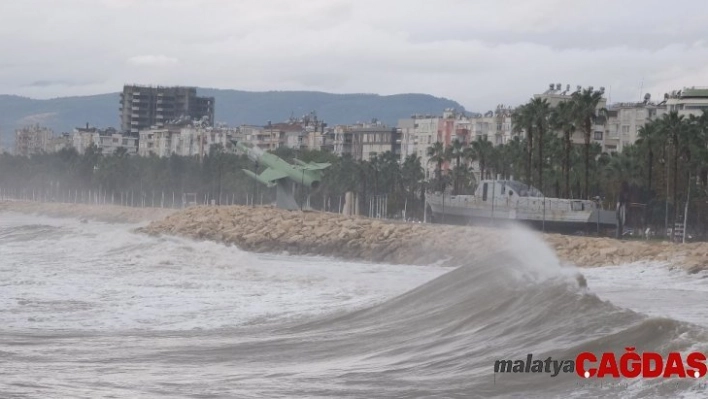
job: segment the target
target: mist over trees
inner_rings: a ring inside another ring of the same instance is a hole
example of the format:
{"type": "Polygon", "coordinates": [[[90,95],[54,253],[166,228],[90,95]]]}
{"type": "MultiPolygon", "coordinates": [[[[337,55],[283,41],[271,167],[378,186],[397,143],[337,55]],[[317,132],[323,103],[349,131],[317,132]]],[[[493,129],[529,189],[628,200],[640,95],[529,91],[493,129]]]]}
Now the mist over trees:
{"type": "MultiPolygon", "coordinates": [[[[358,192],[361,214],[368,215],[371,198],[378,196],[387,202],[385,217],[400,218],[404,209],[407,218],[423,219],[424,191],[444,191],[450,195],[473,194],[479,178],[512,177],[534,186],[550,197],[597,199],[612,210],[623,195],[629,204],[627,227],[644,228],[650,226],[657,231],[683,221],[684,210],[688,201],[688,229],[695,235],[708,227],[708,115],[685,117],[673,111],[641,127],[638,142],[614,154],[603,153],[599,144],[586,140],[581,144],[571,144],[570,135],[577,130],[586,134],[587,120],[602,123],[600,112],[588,105],[578,108],[568,102],[550,110],[544,102],[530,101],[514,114],[515,124],[525,131],[505,144],[494,146],[484,138],[470,143],[454,142],[446,148],[438,142],[427,149],[431,165],[423,165],[415,154],[402,160],[390,152],[378,154],[370,160],[358,161],[347,155],[341,157],[325,151],[278,149],[274,153],[288,161],[296,158],[308,162],[328,162],[333,165],[324,172],[323,184],[317,192],[297,191],[298,199],[310,197],[310,206],[314,209],[339,212],[347,191],[358,192]],[[427,166],[433,171],[426,181],[424,170],[427,166]]],[[[97,147],[90,148],[83,154],[67,149],[54,153],[22,157],[6,154],[0,155],[0,190],[33,198],[69,202],[77,201],[89,191],[102,197],[105,202],[137,206],[173,206],[182,206],[183,194],[191,194],[197,203],[234,204],[272,204],[276,192],[247,177],[242,170],[263,171],[244,155],[238,155],[214,145],[204,158],[173,156],[165,158],[129,156],[121,150],[112,155],[102,155],[97,147]]],[[[585,93],[592,103],[593,93],[585,93]]]]}

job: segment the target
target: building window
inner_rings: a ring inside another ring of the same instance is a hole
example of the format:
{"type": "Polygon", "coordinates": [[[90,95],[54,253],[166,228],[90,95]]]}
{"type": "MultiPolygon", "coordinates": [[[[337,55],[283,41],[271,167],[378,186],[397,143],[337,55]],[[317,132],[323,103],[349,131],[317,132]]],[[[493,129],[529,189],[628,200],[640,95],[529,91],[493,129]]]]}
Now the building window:
{"type": "Polygon", "coordinates": [[[603,137],[603,132],[601,131],[595,131],[594,134],[594,140],[598,140],[601,141],[603,137]]]}
{"type": "Polygon", "coordinates": [[[630,128],[630,126],[628,125],[623,125],[622,128],[622,133],[625,134],[629,134],[630,128]]]}

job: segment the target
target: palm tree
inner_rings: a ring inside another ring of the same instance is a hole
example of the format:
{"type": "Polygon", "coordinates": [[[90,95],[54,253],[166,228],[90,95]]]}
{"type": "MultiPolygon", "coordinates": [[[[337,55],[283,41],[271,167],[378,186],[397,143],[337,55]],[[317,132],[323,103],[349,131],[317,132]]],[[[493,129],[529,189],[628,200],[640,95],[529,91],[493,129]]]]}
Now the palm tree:
{"type": "Polygon", "coordinates": [[[609,183],[609,190],[617,195],[619,186],[625,183],[632,187],[637,187],[642,185],[641,172],[640,150],[637,146],[631,145],[623,148],[623,152],[610,155],[607,164],[604,166],[602,180],[609,183]]]}
{"type": "Polygon", "coordinates": [[[647,192],[651,193],[652,187],[652,180],[654,156],[654,147],[661,141],[661,132],[658,128],[657,122],[653,121],[640,127],[638,131],[638,139],[636,144],[640,149],[643,152],[647,154],[647,192]]]}
{"type": "Polygon", "coordinates": [[[462,163],[453,167],[452,172],[452,177],[454,182],[458,185],[454,194],[458,195],[462,192],[470,187],[470,183],[474,178],[470,168],[466,164],[462,163]]]}
{"type": "Polygon", "coordinates": [[[563,162],[562,167],[564,179],[564,190],[563,194],[565,198],[570,198],[570,160],[572,144],[571,142],[571,138],[576,129],[574,110],[574,106],[572,102],[562,101],[553,111],[551,117],[551,124],[554,128],[563,131],[563,162]]]}
{"type": "Polygon", "coordinates": [[[548,123],[550,112],[550,106],[546,99],[534,98],[529,104],[530,109],[533,116],[533,122],[538,134],[538,180],[538,187],[540,190],[544,190],[543,183],[544,157],[543,158],[544,136],[545,133],[548,129],[548,123]]]}
{"type": "Polygon", "coordinates": [[[488,174],[487,165],[493,155],[493,146],[491,142],[487,140],[486,136],[479,136],[477,140],[473,141],[467,152],[466,150],[466,158],[471,161],[478,161],[480,172],[480,179],[482,180],[486,178],[486,174],[488,174]]]}
{"type": "Polygon", "coordinates": [[[678,210],[676,199],[677,199],[679,150],[684,143],[683,142],[688,129],[688,125],[683,115],[679,115],[677,111],[672,111],[667,114],[664,114],[661,120],[661,126],[666,133],[666,136],[669,140],[669,145],[673,151],[673,193],[672,197],[674,205],[674,224],[678,210]]]}
{"type": "Polygon", "coordinates": [[[594,91],[589,88],[574,92],[571,97],[574,105],[576,119],[580,128],[584,134],[585,144],[584,151],[585,159],[585,189],[584,196],[589,198],[589,183],[590,155],[591,137],[593,130],[593,125],[599,117],[597,107],[602,99],[603,91],[594,91]]]}
{"type": "Polygon", "coordinates": [[[526,176],[526,182],[530,187],[533,183],[532,172],[533,136],[534,117],[533,112],[528,103],[517,108],[512,115],[512,119],[514,128],[514,131],[519,133],[523,131],[526,135],[527,153],[526,176]]]}
{"type": "MultiPolygon", "coordinates": [[[[461,166],[461,159],[463,155],[465,147],[463,143],[456,138],[446,150],[446,157],[449,159],[456,159],[455,167],[461,166]]],[[[453,189],[456,195],[459,187],[459,179],[453,177],[453,189]]]]}
{"type": "Polygon", "coordinates": [[[436,179],[439,185],[440,191],[444,191],[444,185],[442,177],[442,165],[448,160],[446,152],[443,146],[443,143],[438,141],[438,142],[433,143],[433,145],[427,148],[427,155],[429,158],[429,162],[434,162],[436,165],[436,179]]]}

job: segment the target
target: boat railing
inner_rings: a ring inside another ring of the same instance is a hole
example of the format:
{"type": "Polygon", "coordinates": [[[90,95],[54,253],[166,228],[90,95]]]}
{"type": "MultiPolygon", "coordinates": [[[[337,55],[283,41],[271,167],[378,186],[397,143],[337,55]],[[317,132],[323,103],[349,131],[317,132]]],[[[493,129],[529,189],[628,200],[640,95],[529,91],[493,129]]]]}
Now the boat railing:
{"type": "Polygon", "coordinates": [[[446,204],[466,207],[485,206],[492,206],[500,208],[506,208],[510,210],[544,210],[548,212],[558,211],[571,212],[583,212],[595,210],[598,206],[595,202],[587,200],[532,197],[517,197],[501,196],[491,197],[484,201],[479,197],[470,195],[450,196],[446,195],[443,197],[439,192],[430,197],[437,202],[442,200],[446,204]]]}

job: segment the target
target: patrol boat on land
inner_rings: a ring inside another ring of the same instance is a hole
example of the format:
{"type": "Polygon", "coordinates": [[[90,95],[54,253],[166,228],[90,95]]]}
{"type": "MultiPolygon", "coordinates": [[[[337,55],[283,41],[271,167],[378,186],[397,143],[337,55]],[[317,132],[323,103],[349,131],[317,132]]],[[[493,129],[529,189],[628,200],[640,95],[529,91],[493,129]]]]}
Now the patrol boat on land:
{"type": "Polygon", "coordinates": [[[452,195],[440,193],[426,193],[427,204],[431,211],[435,222],[459,224],[512,221],[541,226],[550,230],[578,230],[586,227],[607,228],[616,228],[618,224],[618,212],[611,210],[605,210],[597,203],[591,200],[548,198],[536,188],[514,180],[483,180],[478,186],[474,195],[452,195]]]}

